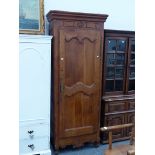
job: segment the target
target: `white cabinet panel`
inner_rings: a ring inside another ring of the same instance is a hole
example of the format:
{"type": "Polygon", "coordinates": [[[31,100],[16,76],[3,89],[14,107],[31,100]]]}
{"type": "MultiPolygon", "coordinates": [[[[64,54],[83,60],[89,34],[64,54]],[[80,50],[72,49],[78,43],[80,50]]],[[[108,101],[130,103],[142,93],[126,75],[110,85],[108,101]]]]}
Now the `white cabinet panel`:
{"type": "Polygon", "coordinates": [[[32,42],[21,42],[19,48],[20,46],[20,60],[19,64],[20,68],[19,67],[19,72],[20,78],[19,76],[20,81],[19,86],[20,84],[20,120],[37,119],[39,118],[48,119],[49,115],[50,91],[50,57],[51,59],[50,53],[51,45],[50,47],[50,42],[45,44],[46,43],[41,43],[41,39],[40,38],[40,43],[32,42]]]}

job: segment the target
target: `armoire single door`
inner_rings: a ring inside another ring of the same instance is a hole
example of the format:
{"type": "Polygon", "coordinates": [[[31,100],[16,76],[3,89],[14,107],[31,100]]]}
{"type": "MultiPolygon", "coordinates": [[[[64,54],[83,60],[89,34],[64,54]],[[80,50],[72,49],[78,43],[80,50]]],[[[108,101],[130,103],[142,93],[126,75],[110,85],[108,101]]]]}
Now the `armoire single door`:
{"type": "Polygon", "coordinates": [[[102,71],[101,64],[101,43],[100,45],[101,37],[101,32],[93,30],[75,29],[60,29],[60,41],[59,48],[60,52],[59,59],[60,63],[59,78],[60,83],[59,98],[59,136],[62,138],[77,136],[94,133],[98,131],[99,125],[99,113],[100,97],[101,69],[102,71]]]}

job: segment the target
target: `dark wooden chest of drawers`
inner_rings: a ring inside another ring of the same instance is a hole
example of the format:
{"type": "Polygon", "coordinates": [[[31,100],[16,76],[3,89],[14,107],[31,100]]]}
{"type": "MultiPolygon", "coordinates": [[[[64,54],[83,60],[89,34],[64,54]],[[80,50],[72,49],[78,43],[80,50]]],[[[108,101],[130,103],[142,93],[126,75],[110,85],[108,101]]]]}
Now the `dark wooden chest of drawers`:
{"type": "MultiPolygon", "coordinates": [[[[101,113],[101,126],[110,126],[124,124],[130,123],[134,122],[135,112],[135,96],[133,95],[122,95],[120,96],[112,96],[104,97],[102,98],[101,113]]],[[[120,129],[113,132],[113,141],[115,141],[124,140],[129,138],[129,134],[131,131],[131,129],[130,128],[126,128],[124,129],[120,129]]],[[[101,133],[101,140],[103,143],[107,142],[108,137],[107,133],[101,133]]]]}

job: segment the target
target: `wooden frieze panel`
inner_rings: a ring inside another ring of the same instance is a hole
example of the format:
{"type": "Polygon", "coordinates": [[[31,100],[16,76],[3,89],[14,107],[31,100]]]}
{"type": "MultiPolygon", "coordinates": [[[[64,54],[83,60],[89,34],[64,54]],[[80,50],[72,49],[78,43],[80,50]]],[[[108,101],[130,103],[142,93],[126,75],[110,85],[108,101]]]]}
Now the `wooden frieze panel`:
{"type": "Polygon", "coordinates": [[[109,103],[105,103],[105,113],[117,112],[126,110],[126,102],[107,102],[109,103]]]}

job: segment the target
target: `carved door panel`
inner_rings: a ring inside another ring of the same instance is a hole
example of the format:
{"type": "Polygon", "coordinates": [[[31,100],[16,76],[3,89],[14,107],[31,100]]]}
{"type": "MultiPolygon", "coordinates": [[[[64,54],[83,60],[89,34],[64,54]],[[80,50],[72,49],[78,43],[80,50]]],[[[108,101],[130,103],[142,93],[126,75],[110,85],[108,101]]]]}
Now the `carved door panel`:
{"type": "Polygon", "coordinates": [[[130,110],[134,110],[135,108],[135,101],[131,101],[130,103],[129,101],[129,108],[130,110]]]}
{"type": "MultiPolygon", "coordinates": [[[[123,114],[116,114],[114,115],[109,115],[105,117],[105,126],[112,126],[117,125],[124,124],[125,118],[123,114]]],[[[124,136],[124,129],[118,129],[114,131],[113,130],[113,134],[112,137],[113,135],[113,140],[121,138],[124,136]]],[[[107,136],[106,134],[105,138],[107,139],[108,134],[107,136]]]]}
{"type": "Polygon", "coordinates": [[[60,53],[59,57],[60,61],[60,88],[59,111],[60,115],[59,120],[59,129],[60,137],[62,138],[87,134],[91,134],[96,132],[99,128],[99,109],[100,99],[99,94],[100,96],[101,64],[101,55],[100,51],[101,51],[100,47],[101,33],[91,30],[74,29],[72,30],[60,30],[60,53]]]}
{"type": "MultiPolygon", "coordinates": [[[[127,123],[134,123],[135,121],[135,113],[134,112],[132,113],[125,114],[127,115],[127,123]]],[[[126,129],[127,131],[127,136],[130,136],[131,130],[132,132],[132,127],[126,129]]]]}

